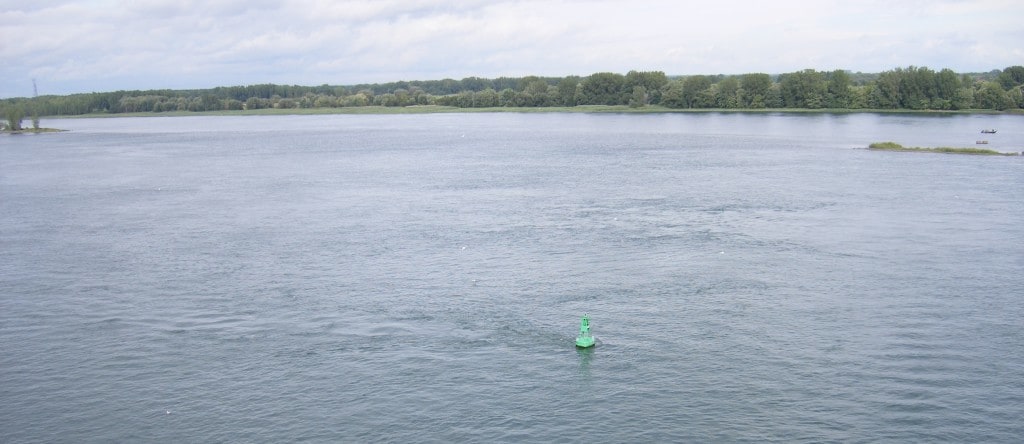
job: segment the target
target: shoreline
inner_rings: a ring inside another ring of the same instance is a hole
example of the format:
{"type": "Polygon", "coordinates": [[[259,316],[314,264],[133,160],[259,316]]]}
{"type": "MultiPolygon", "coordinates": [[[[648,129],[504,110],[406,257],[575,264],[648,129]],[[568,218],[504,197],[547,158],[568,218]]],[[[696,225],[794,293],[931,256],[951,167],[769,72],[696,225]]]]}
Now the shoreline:
{"type": "Polygon", "coordinates": [[[386,107],[380,106],[321,108],[270,108],[251,110],[189,111],[118,113],[95,113],[75,115],[42,116],[49,119],[138,117],[228,116],[322,115],[372,115],[466,113],[628,113],[632,114],[741,113],[761,114],[770,113],[797,114],[880,114],[921,115],[1024,115],[1024,111],[964,110],[914,110],[870,109],[796,109],[790,108],[734,109],[723,108],[679,109],[659,106],[631,107],[624,105],[583,105],[571,107],[511,107],[465,108],[436,105],[415,105],[404,107],[386,107]]]}

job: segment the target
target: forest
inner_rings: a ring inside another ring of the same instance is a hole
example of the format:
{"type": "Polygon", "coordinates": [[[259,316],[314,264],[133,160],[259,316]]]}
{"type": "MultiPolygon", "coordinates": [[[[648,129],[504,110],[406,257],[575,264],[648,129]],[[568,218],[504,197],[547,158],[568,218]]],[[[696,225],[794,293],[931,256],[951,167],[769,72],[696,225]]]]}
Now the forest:
{"type": "Polygon", "coordinates": [[[579,105],[618,105],[638,108],[747,110],[756,109],[864,110],[987,110],[1003,111],[1024,109],[1024,66],[1013,66],[984,73],[956,73],[949,69],[935,71],[926,67],[909,66],[874,74],[854,73],[842,70],[822,71],[811,69],[774,75],[766,74],[668,76],[662,71],[631,71],[625,74],[602,72],[586,76],[469,78],[335,86],[260,85],[216,87],[211,89],[124,91],[3,99],[0,104],[9,120],[13,116],[65,116],[96,113],[189,112],[265,109],[360,107],[372,106],[399,107],[432,105],[463,108],[517,107],[571,107],[579,105]]]}

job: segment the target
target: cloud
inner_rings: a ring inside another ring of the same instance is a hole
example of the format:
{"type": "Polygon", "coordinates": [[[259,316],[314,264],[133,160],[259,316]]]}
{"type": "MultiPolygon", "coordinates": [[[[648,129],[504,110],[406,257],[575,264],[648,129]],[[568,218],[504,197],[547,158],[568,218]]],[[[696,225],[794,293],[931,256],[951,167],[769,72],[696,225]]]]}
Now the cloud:
{"type": "Polygon", "coordinates": [[[1009,0],[909,2],[800,2],[792,0],[731,2],[519,0],[479,1],[413,1],[245,0],[67,1],[50,0],[12,4],[0,8],[1,98],[31,94],[31,78],[38,78],[41,92],[58,94],[125,89],[191,88],[257,83],[340,84],[450,78],[537,75],[587,75],[599,71],[661,70],[671,74],[702,74],[793,71],[808,68],[874,72],[911,65],[967,71],[987,71],[1021,63],[1024,37],[1015,15],[1005,12],[1019,7],[1009,0]]]}

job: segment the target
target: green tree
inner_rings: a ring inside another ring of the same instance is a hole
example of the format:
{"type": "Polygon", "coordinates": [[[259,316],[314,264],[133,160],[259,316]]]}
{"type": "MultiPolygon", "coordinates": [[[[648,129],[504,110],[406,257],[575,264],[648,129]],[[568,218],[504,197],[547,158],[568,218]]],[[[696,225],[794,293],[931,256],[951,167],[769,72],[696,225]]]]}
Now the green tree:
{"type": "Polygon", "coordinates": [[[347,107],[358,107],[367,106],[372,103],[371,99],[364,93],[357,93],[344,97],[340,105],[347,107]]]}
{"type": "Polygon", "coordinates": [[[525,83],[524,88],[520,97],[520,106],[546,106],[549,102],[549,86],[546,81],[539,78],[534,77],[525,83]]]}
{"type": "Polygon", "coordinates": [[[781,86],[777,83],[772,83],[765,100],[767,108],[782,108],[784,105],[782,98],[781,86]]]}
{"type": "Polygon", "coordinates": [[[623,75],[607,72],[592,74],[583,80],[581,93],[584,104],[607,105],[619,105],[625,103],[622,92],[625,79],[623,75]]]}
{"type": "Polygon", "coordinates": [[[676,79],[668,82],[668,83],[663,89],[661,96],[661,105],[670,108],[683,108],[687,106],[683,95],[684,83],[682,80],[676,79]]]}
{"type": "Polygon", "coordinates": [[[520,78],[500,77],[491,81],[492,85],[492,88],[499,92],[499,93],[505,89],[510,89],[514,91],[519,90],[520,78]]]}
{"type": "Polygon", "coordinates": [[[741,106],[748,108],[765,108],[768,91],[772,84],[771,78],[768,74],[758,73],[743,74],[740,79],[741,97],[741,106]]]}
{"type": "Polygon", "coordinates": [[[930,106],[932,97],[936,97],[937,86],[935,72],[925,67],[917,67],[911,66],[906,69],[896,71],[899,78],[899,105],[903,108],[919,110],[926,109],[930,106]]]}
{"type": "Polygon", "coordinates": [[[720,108],[736,108],[740,107],[739,100],[739,80],[735,77],[727,77],[716,83],[714,106],[720,108]]]}
{"type": "Polygon", "coordinates": [[[693,108],[710,106],[702,96],[706,96],[707,91],[711,88],[712,83],[710,77],[703,75],[695,75],[683,79],[682,97],[686,108],[693,108]]]}
{"type": "Polygon", "coordinates": [[[476,107],[495,107],[499,106],[499,97],[497,92],[491,88],[487,88],[483,90],[475,93],[475,101],[476,107]]]}
{"type": "Polygon", "coordinates": [[[455,105],[462,108],[470,108],[475,107],[475,95],[473,91],[468,90],[464,90],[455,95],[456,99],[455,105]]]}
{"type": "Polygon", "coordinates": [[[1023,86],[1018,86],[1006,92],[1007,97],[1010,102],[1010,106],[1015,108],[1024,109],[1024,90],[1022,90],[1023,86]]]}
{"type": "Polygon", "coordinates": [[[646,106],[648,101],[648,95],[646,89],[642,86],[633,86],[633,90],[630,96],[629,102],[629,106],[633,108],[637,108],[646,106]]]}
{"type": "Polygon", "coordinates": [[[460,80],[461,90],[466,91],[481,91],[492,86],[489,80],[477,77],[468,77],[460,80]]]}
{"type": "MultiPolygon", "coordinates": [[[[518,87],[514,89],[519,92],[527,91],[531,84],[540,83],[544,83],[545,85],[544,89],[546,92],[546,82],[538,76],[527,76],[520,79],[517,83],[518,87]]],[[[536,85],[533,87],[534,91],[540,89],[536,85]]]]}
{"type": "Polygon", "coordinates": [[[413,104],[412,97],[406,89],[400,88],[393,91],[396,101],[396,106],[407,106],[413,104]]]}
{"type": "Polygon", "coordinates": [[[827,106],[830,108],[848,108],[851,101],[851,91],[850,87],[851,83],[848,72],[838,69],[828,74],[827,99],[827,106]]]}
{"type": "Polygon", "coordinates": [[[394,92],[394,89],[388,89],[386,90],[375,90],[370,100],[372,105],[393,107],[399,105],[399,101],[394,92]]]}
{"type": "MultiPolygon", "coordinates": [[[[277,108],[286,109],[292,109],[297,108],[298,104],[293,98],[281,98],[277,104],[277,108]]],[[[393,95],[391,95],[391,96],[393,100],[393,95]]]]}
{"type": "Polygon", "coordinates": [[[851,87],[850,101],[849,108],[854,109],[859,109],[868,108],[868,98],[869,94],[872,89],[870,86],[864,85],[859,85],[851,87]]]}
{"type": "Polygon", "coordinates": [[[22,121],[24,117],[24,110],[20,106],[12,105],[5,108],[5,115],[7,122],[7,128],[12,131],[18,131],[22,130],[22,121]]]}
{"type": "Polygon", "coordinates": [[[506,107],[512,107],[516,106],[516,92],[511,88],[503,88],[499,93],[499,106],[506,107]]]}
{"type": "Polygon", "coordinates": [[[1024,66],[1017,65],[1005,68],[998,77],[998,80],[1003,89],[1008,90],[1020,85],[1024,84],[1024,66]]]}
{"type": "Polygon", "coordinates": [[[895,109],[899,107],[900,103],[900,73],[897,71],[885,71],[880,74],[874,83],[874,87],[869,96],[869,106],[873,108],[884,109],[895,109]]]}
{"type": "Polygon", "coordinates": [[[936,94],[939,98],[951,100],[955,97],[957,91],[961,86],[961,82],[957,74],[949,69],[947,68],[942,70],[935,76],[936,88],[936,94]]]}
{"type": "Polygon", "coordinates": [[[557,90],[558,104],[562,106],[575,106],[576,104],[575,98],[577,87],[579,83],[579,78],[574,76],[570,76],[564,78],[559,81],[556,87],[557,90]]]}
{"type": "Polygon", "coordinates": [[[421,87],[417,86],[410,86],[409,91],[413,103],[417,105],[428,105],[432,103],[432,96],[428,93],[424,91],[421,87]]]}
{"type": "Polygon", "coordinates": [[[824,74],[812,69],[808,69],[801,71],[782,75],[780,79],[780,86],[784,107],[796,108],[819,109],[826,105],[825,100],[827,89],[824,74]]]}
{"type": "Polygon", "coordinates": [[[206,111],[210,111],[217,110],[221,109],[221,104],[217,97],[212,94],[207,93],[201,96],[201,110],[206,111]]]}
{"type": "Polygon", "coordinates": [[[981,82],[980,86],[975,92],[974,97],[976,106],[983,109],[1004,110],[1011,106],[1011,100],[1006,94],[998,82],[993,81],[981,82]]]}
{"type": "Polygon", "coordinates": [[[960,109],[956,107],[957,92],[960,88],[960,81],[957,75],[951,69],[944,69],[934,75],[935,87],[934,96],[931,100],[930,108],[943,110],[960,109]]]}
{"type": "Polygon", "coordinates": [[[338,100],[335,96],[327,94],[318,94],[315,98],[313,104],[314,108],[332,108],[338,106],[338,100]]]}
{"type": "Polygon", "coordinates": [[[958,89],[951,104],[951,109],[959,110],[964,109],[970,109],[974,107],[974,89],[970,83],[968,82],[958,89]]]}
{"type": "Polygon", "coordinates": [[[623,91],[631,94],[637,86],[643,87],[647,95],[646,103],[661,103],[660,91],[668,82],[667,76],[661,71],[651,71],[647,72],[635,71],[629,71],[624,78],[623,91]]]}

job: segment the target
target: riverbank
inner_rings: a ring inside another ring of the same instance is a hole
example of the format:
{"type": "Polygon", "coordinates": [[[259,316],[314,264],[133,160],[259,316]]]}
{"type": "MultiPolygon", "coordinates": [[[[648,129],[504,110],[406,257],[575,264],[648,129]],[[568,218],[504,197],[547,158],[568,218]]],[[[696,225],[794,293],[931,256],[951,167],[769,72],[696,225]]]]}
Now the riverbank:
{"type": "Polygon", "coordinates": [[[869,145],[868,150],[887,151],[910,152],[921,152],[951,154],[983,155],[1002,156],[1018,156],[1022,153],[1014,152],[1002,152],[988,149],[970,148],[937,147],[933,148],[919,147],[903,147],[902,145],[892,142],[877,142],[869,145]]]}
{"type": "Polygon", "coordinates": [[[46,116],[47,118],[58,119],[116,117],[156,117],[211,116],[319,115],[346,114],[356,115],[377,114],[481,113],[637,113],[641,114],[662,113],[741,113],[762,114],[769,113],[792,114],[859,114],[863,113],[880,114],[924,115],[964,115],[979,114],[998,115],[1003,114],[1024,115],[1024,112],[981,110],[904,110],[882,109],[796,109],[790,108],[734,109],[717,108],[705,109],[682,109],[651,105],[642,107],[632,107],[625,105],[584,105],[569,107],[506,107],[468,108],[434,105],[416,105],[418,106],[395,107],[372,106],[323,108],[269,108],[249,110],[189,111],[118,113],[94,113],[71,116],[46,116]]]}

